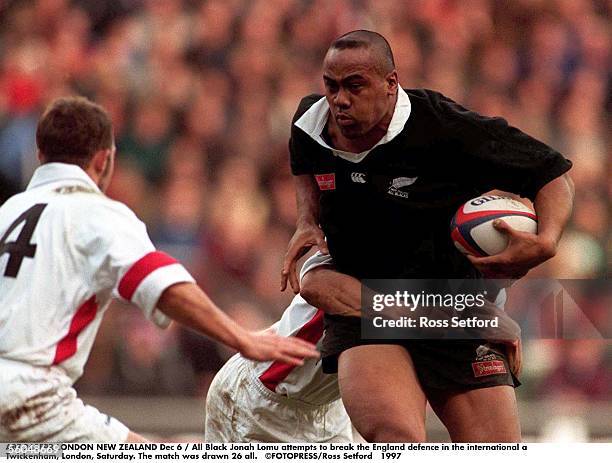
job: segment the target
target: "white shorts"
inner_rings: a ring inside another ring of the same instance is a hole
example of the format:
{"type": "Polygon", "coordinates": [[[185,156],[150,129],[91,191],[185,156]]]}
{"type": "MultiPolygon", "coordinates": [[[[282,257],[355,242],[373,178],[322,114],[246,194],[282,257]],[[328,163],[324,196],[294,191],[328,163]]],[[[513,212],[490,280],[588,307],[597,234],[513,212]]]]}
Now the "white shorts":
{"type": "Polygon", "coordinates": [[[0,375],[0,390],[4,391],[0,397],[0,442],[125,442],[129,431],[127,427],[117,420],[101,413],[94,407],[84,405],[78,398],[69,378],[58,367],[36,367],[0,359],[0,367],[3,371],[0,375]]]}
{"type": "Polygon", "coordinates": [[[207,395],[205,437],[206,442],[341,442],[349,442],[353,440],[351,423],[341,400],[322,405],[312,405],[274,393],[265,387],[257,378],[251,369],[251,362],[235,354],[217,374],[212,382],[207,395]]]}

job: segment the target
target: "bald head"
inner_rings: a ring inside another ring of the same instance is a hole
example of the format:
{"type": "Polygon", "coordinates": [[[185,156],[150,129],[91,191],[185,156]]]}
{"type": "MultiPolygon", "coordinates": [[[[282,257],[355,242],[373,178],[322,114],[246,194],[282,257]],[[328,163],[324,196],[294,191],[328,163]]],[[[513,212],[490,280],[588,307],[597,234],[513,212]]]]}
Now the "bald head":
{"type": "Polygon", "coordinates": [[[325,94],[335,126],[342,137],[354,144],[349,148],[359,152],[372,147],[386,132],[393,115],[398,92],[398,78],[389,44],[381,35],[371,31],[359,30],[342,35],[332,43],[323,62],[323,79],[325,86],[325,94]]]}
{"type": "Polygon", "coordinates": [[[395,64],[391,48],[387,40],[380,34],[372,31],[364,30],[357,30],[346,33],[333,41],[328,51],[334,50],[357,49],[362,48],[370,51],[374,66],[378,73],[382,75],[386,75],[395,69],[395,64]]]}

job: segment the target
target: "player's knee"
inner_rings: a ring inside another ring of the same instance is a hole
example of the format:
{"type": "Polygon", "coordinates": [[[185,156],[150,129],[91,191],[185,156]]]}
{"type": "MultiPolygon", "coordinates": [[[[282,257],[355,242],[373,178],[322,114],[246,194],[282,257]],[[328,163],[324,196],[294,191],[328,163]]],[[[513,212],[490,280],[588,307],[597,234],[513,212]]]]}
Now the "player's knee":
{"type": "MultiPolygon", "coordinates": [[[[492,442],[515,443],[522,441],[520,426],[518,419],[514,420],[509,415],[502,420],[498,420],[496,426],[488,426],[484,424],[487,421],[483,419],[483,423],[475,424],[468,429],[463,429],[461,441],[474,442],[492,442]]],[[[452,439],[454,433],[449,430],[452,439]]]]}
{"type": "Polygon", "coordinates": [[[417,421],[399,421],[395,422],[382,419],[368,422],[362,429],[358,429],[363,438],[369,442],[425,442],[426,438],[425,424],[417,421]]]}
{"type": "Polygon", "coordinates": [[[511,426],[504,429],[492,429],[489,427],[475,427],[468,429],[461,428],[455,429],[452,427],[447,427],[448,431],[453,442],[478,442],[485,443],[489,442],[508,443],[518,443],[522,441],[521,431],[518,426],[511,426]]]}

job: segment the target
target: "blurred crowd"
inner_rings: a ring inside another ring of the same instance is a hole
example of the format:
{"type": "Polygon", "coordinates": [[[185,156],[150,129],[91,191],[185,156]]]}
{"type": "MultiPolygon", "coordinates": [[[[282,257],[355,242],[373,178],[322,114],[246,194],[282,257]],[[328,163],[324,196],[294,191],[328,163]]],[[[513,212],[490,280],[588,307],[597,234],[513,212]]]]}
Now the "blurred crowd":
{"type": "MultiPolygon", "coordinates": [[[[610,229],[612,146],[610,125],[612,106],[612,3],[608,0],[231,0],[0,0],[0,198],[23,188],[36,164],[34,137],[37,119],[45,105],[56,96],[84,94],[107,108],[114,122],[119,164],[108,195],[128,204],[148,224],[154,244],[183,261],[218,304],[247,327],[262,328],[276,320],[292,296],[279,291],[279,275],[284,253],[294,227],[296,212],[287,148],[291,119],[301,96],[322,90],[321,61],[331,40],[349,30],[363,28],[377,30],[391,41],[402,86],[432,88],[484,114],[504,116],[510,123],[554,147],[575,162],[571,174],[576,185],[575,211],[556,258],[532,272],[535,277],[592,278],[608,276],[612,244],[610,229]]],[[[212,376],[230,353],[215,344],[176,327],[164,332],[151,327],[135,310],[117,304],[108,314],[80,388],[88,393],[204,394],[212,376]]],[[[589,341],[543,342],[526,346],[526,396],[568,395],[610,400],[610,343],[589,341]]]]}

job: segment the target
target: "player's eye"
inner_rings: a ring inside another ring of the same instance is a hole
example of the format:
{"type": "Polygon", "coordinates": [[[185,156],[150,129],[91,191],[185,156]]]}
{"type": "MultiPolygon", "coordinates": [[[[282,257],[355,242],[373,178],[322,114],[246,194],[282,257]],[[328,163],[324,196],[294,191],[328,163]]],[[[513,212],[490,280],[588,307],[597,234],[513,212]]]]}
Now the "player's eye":
{"type": "Polygon", "coordinates": [[[336,93],[338,90],[338,86],[336,83],[330,82],[326,82],[326,88],[332,93],[336,93]]]}

